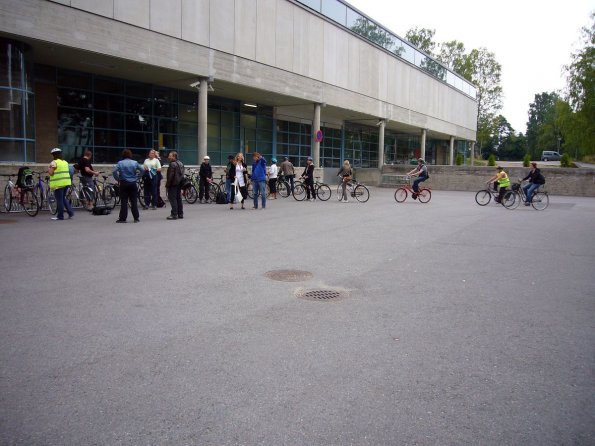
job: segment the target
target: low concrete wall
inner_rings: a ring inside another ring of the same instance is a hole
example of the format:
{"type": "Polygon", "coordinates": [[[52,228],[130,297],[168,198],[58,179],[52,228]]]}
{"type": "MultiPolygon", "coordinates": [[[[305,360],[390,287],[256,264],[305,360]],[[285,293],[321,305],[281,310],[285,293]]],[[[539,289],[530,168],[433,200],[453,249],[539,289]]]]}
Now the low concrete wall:
{"type": "MultiPolygon", "coordinates": [[[[492,167],[446,166],[429,166],[430,177],[426,182],[431,188],[440,190],[476,191],[482,188],[485,182],[496,173],[496,169],[492,167]]],[[[543,168],[542,172],[546,179],[545,188],[550,194],[572,196],[588,196],[595,197],[595,169],[578,168],[543,168]]],[[[404,175],[411,170],[413,166],[384,166],[382,175],[404,175]]],[[[519,178],[524,178],[530,172],[528,168],[509,167],[505,170],[513,182],[519,178]]]]}

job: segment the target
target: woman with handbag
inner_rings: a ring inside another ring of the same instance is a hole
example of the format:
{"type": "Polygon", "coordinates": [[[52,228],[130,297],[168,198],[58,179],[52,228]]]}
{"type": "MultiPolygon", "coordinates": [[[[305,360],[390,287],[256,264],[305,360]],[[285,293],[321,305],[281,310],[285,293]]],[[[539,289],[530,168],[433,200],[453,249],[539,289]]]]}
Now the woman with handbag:
{"type": "MultiPolygon", "coordinates": [[[[247,168],[242,154],[238,153],[232,163],[229,170],[229,178],[233,181],[234,191],[233,195],[237,202],[241,203],[241,209],[245,209],[244,202],[247,196],[247,168]]],[[[233,201],[230,201],[230,210],[233,210],[233,201]]]]}
{"type": "Polygon", "coordinates": [[[348,202],[346,190],[347,184],[351,181],[353,174],[352,169],[348,160],[345,160],[342,166],[337,175],[341,178],[342,194],[338,201],[344,202],[348,202]]]}

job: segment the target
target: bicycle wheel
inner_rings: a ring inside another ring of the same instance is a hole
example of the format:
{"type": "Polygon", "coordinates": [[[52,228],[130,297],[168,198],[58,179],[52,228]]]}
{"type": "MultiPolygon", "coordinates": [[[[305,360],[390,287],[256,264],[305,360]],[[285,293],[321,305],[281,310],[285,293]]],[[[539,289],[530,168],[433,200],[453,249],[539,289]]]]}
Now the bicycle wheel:
{"type": "Polygon", "coordinates": [[[214,203],[216,202],[217,198],[217,196],[221,190],[220,189],[218,185],[214,183],[212,183],[209,188],[209,200],[214,203]]]}
{"type": "Polygon", "coordinates": [[[10,212],[12,205],[12,188],[8,185],[5,186],[4,195],[4,206],[5,212],[10,212]]]}
{"type": "Polygon", "coordinates": [[[361,184],[357,186],[356,187],[353,193],[354,197],[355,195],[356,200],[363,203],[368,201],[369,199],[369,191],[367,187],[361,184]]]}
{"type": "Polygon", "coordinates": [[[329,186],[325,184],[320,184],[316,191],[316,197],[322,201],[326,201],[330,199],[331,195],[331,190],[329,186]]]}
{"type": "Polygon", "coordinates": [[[27,214],[32,217],[36,216],[39,211],[39,203],[36,196],[32,190],[23,190],[21,193],[21,199],[20,203],[27,214]]]}
{"type": "Polygon", "coordinates": [[[247,194],[250,199],[253,199],[254,195],[252,182],[249,182],[247,188],[247,194]]]}
{"type": "Polygon", "coordinates": [[[66,197],[70,204],[72,208],[79,208],[81,205],[81,201],[80,201],[78,193],[74,187],[70,187],[68,190],[67,195],[66,197]]]}
{"type": "Polygon", "coordinates": [[[290,187],[288,183],[284,181],[281,181],[277,183],[277,192],[281,197],[286,198],[289,196],[290,192],[290,187]]]}
{"type": "Polygon", "coordinates": [[[483,206],[488,205],[491,200],[492,196],[490,191],[486,189],[477,192],[475,196],[475,200],[478,205],[483,206]]]}
{"type": "Polygon", "coordinates": [[[394,194],[394,199],[395,197],[396,202],[401,203],[405,201],[408,195],[407,191],[404,187],[400,187],[398,188],[397,188],[394,194]]]}
{"type": "Polygon", "coordinates": [[[198,198],[198,193],[193,183],[190,187],[185,189],[182,193],[183,198],[190,204],[195,204],[198,198]]]}
{"type": "Polygon", "coordinates": [[[295,185],[294,189],[293,194],[294,199],[298,201],[303,201],[306,197],[306,193],[305,186],[301,183],[295,185]]]}
{"type": "Polygon", "coordinates": [[[545,192],[537,192],[533,195],[531,203],[532,207],[536,210],[545,210],[549,205],[549,197],[547,193],[545,192]]]}
{"type": "Polygon", "coordinates": [[[418,201],[422,203],[426,203],[430,201],[431,199],[431,190],[426,188],[420,188],[419,191],[418,197],[418,201]]]}
{"type": "Polygon", "coordinates": [[[516,192],[512,191],[508,191],[504,193],[502,205],[506,208],[509,209],[514,209],[519,206],[518,205],[520,201],[520,197],[518,197],[516,192]]]}
{"type": "Polygon", "coordinates": [[[106,206],[110,209],[114,209],[116,205],[116,194],[114,188],[110,185],[106,185],[103,191],[103,200],[106,206]]]}
{"type": "Polygon", "coordinates": [[[57,213],[57,201],[53,192],[53,191],[49,190],[46,190],[47,197],[48,209],[52,215],[56,215],[57,213]]]}

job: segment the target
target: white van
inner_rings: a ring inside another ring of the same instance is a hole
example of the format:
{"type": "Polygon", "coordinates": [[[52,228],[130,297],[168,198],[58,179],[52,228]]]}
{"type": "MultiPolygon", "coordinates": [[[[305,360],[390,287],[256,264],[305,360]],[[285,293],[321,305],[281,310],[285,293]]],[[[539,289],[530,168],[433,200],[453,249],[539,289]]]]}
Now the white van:
{"type": "Polygon", "coordinates": [[[558,152],[554,151],[543,151],[541,157],[541,161],[558,161],[561,159],[561,155],[558,152]]]}

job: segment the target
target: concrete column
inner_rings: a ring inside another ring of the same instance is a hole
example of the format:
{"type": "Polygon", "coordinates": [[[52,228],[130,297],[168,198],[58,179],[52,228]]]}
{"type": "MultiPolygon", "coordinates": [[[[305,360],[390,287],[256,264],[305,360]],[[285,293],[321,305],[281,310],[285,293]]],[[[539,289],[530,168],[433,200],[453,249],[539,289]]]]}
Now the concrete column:
{"type": "Polygon", "coordinates": [[[425,160],[426,142],[426,135],[427,131],[426,129],[422,129],[421,134],[421,152],[420,157],[425,160]]]}
{"type": "Polygon", "coordinates": [[[449,161],[449,165],[452,166],[454,165],[454,136],[451,136],[450,139],[450,150],[449,161]]]}
{"type": "Polygon", "coordinates": [[[206,77],[199,80],[200,82],[198,96],[198,158],[197,162],[199,165],[207,154],[207,124],[208,84],[206,77]]]}
{"type": "Polygon", "coordinates": [[[378,150],[378,168],[381,169],[384,163],[384,154],[385,130],[386,122],[387,121],[384,120],[380,121],[379,129],[378,150]]]}
{"type": "Polygon", "coordinates": [[[312,129],[312,157],[316,168],[320,167],[320,143],[316,141],[315,133],[320,130],[321,118],[321,104],[317,103],[314,106],[314,115],[312,129]]]}
{"type": "Polygon", "coordinates": [[[475,150],[475,143],[473,140],[471,143],[470,157],[471,155],[471,166],[474,166],[475,150]]]}

